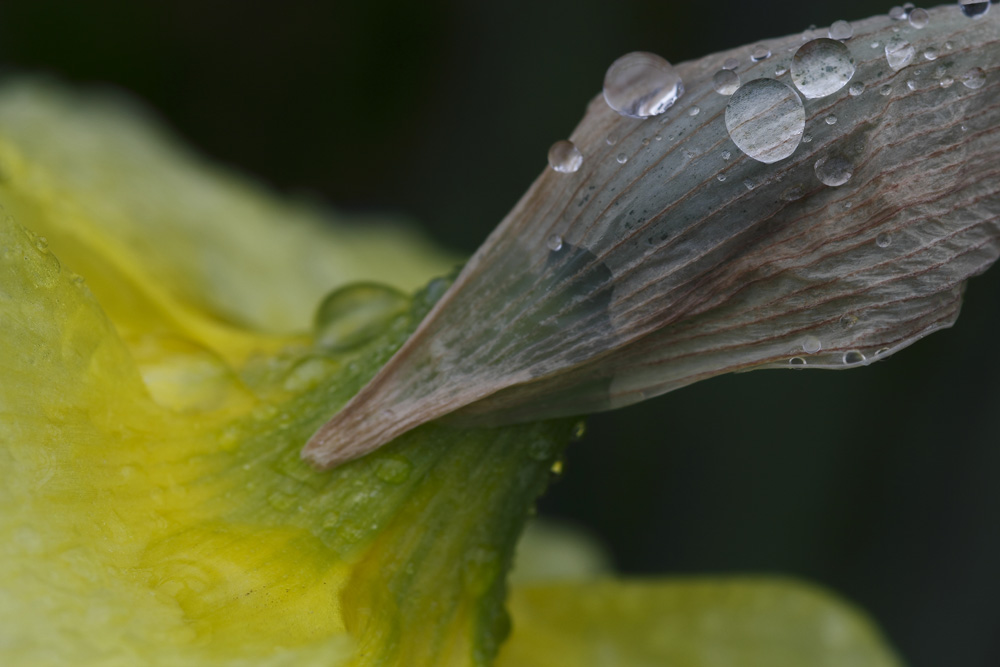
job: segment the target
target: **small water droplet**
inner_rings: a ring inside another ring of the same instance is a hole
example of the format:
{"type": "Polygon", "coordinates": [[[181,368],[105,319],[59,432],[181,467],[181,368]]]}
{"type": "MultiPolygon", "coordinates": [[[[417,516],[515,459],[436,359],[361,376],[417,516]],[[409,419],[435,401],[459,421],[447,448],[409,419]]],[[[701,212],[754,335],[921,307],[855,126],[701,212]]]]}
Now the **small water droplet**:
{"type": "Polygon", "coordinates": [[[804,358],[800,357],[793,357],[789,359],[789,364],[793,366],[805,366],[807,362],[804,358]]]}
{"type": "Polygon", "coordinates": [[[834,125],[838,122],[838,118],[835,115],[831,114],[825,117],[824,122],[828,125],[834,125]]]}
{"type": "Polygon", "coordinates": [[[397,316],[406,311],[410,298],[393,288],[372,283],[358,283],[335,290],[325,298],[317,309],[314,319],[317,344],[327,348],[340,349],[351,348],[371,340],[397,316]]]}
{"type": "Polygon", "coordinates": [[[736,92],[740,85],[740,76],[735,72],[728,69],[722,69],[715,73],[713,77],[713,87],[717,93],[729,96],[736,92]]]}
{"type": "Polygon", "coordinates": [[[954,48],[952,42],[948,41],[946,41],[944,45],[945,49],[947,50],[951,50],[954,48]]]}
{"type": "Polygon", "coordinates": [[[820,38],[802,45],[793,56],[791,67],[791,74],[794,84],[806,98],[820,98],[833,94],[845,86],[855,74],[855,65],[848,49],[841,41],[825,38],[820,38]]]}
{"type": "Polygon", "coordinates": [[[954,84],[954,79],[951,77],[945,77],[941,79],[939,86],[943,88],[948,88],[954,84]]]}
{"type": "Polygon", "coordinates": [[[875,355],[876,357],[880,357],[889,353],[891,349],[887,347],[883,347],[876,350],[875,355]]]}
{"type": "Polygon", "coordinates": [[[926,60],[931,61],[938,59],[938,51],[934,48],[929,48],[924,50],[923,56],[926,60]]]}
{"type": "Polygon", "coordinates": [[[844,353],[843,358],[843,364],[858,364],[864,362],[866,359],[865,355],[861,352],[857,350],[851,350],[844,353]]]}
{"type": "Polygon", "coordinates": [[[829,28],[828,34],[831,39],[843,41],[850,39],[853,35],[853,28],[849,22],[842,20],[837,20],[829,28]]]}
{"type": "Polygon", "coordinates": [[[771,50],[766,45],[758,44],[751,50],[751,58],[755,63],[766,59],[771,56],[771,50]]]}
{"type": "Polygon", "coordinates": [[[980,89],[985,83],[985,73],[980,67],[975,67],[966,72],[962,77],[962,81],[963,85],[970,89],[980,89]]]}
{"type": "Polygon", "coordinates": [[[885,84],[881,86],[879,91],[882,96],[887,96],[891,94],[892,88],[890,84],[885,84]]]}
{"type": "Polygon", "coordinates": [[[823,183],[828,186],[835,187],[846,184],[852,176],[853,172],[853,167],[851,163],[841,156],[837,155],[821,157],[815,164],[814,168],[817,178],[823,183]]]}
{"type": "Polygon", "coordinates": [[[915,48],[908,42],[895,36],[885,47],[885,53],[888,65],[895,71],[899,71],[911,63],[915,55],[915,48]]]}
{"type": "Polygon", "coordinates": [[[911,26],[917,29],[923,29],[929,24],[929,13],[923,9],[913,9],[909,14],[908,18],[911,26]]]}
{"type": "Polygon", "coordinates": [[[546,245],[550,251],[557,252],[561,250],[563,246],[563,238],[558,234],[554,234],[549,236],[546,242],[546,245]]]}
{"type": "Polygon", "coordinates": [[[656,141],[660,141],[662,140],[662,136],[661,134],[657,134],[654,136],[654,140],[656,141]]]}
{"type": "Polygon", "coordinates": [[[625,164],[628,160],[628,156],[624,153],[619,153],[616,157],[616,161],[620,164],[625,164]]]}
{"type": "Polygon", "coordinates": [[[850,96],[858,96],[862,94],[865,90],[865,86],[861,83],[855,83],[850,86],[849,91],[850,96]]]}
{"type": "Polygon", "coordinates": [[[735,58],[729,57],[731,58],[727,58],[722,67],[723,69],[730,70],[735,70],[739,65],[739,60],[735,58]]]}
{"type": "Polygon", "coordinates": [[[784,66],[778,66],[775,70],[775,76],[779,77],[782,76],[787,73],[788,69],[784,66]]]}
{"type": "Polygon", "coordinates": [[[810,335],[805,337],[802,342],[802,348],[805,353],[812,354],[819,352],[822,348],[822,343],[818,337],[810,335]]]}
{"type": "Polygon", "coordinates": [[[701,108],[696,105],[690,108],[688,112],[688,115],[694,117],[692,116],[696,116],[700,113],[700,109],[701,108]]]}
{"type": "Polygon", "coordinates": [[[908,89],[912,91],[914,91],[917,89],[918,85],[916,81],[912,79],[908,79],[906,83],[908,89]]]}
{"type": "Polygon", "coordinates": [[[874,41],[870,43],[870,48],[874,49],[878,49],[880,46],[880,42],[878,41],[874,41]]]}
{"type": "Polygon", "coordinates": [[[810,143],[813,141],[813,137],[810,133],[805,133],[802,138],[802,143],[810,143]]]}
{"type": "Polygon", "coordinates": [[[670,63],[658,55],[646,52],[632,52],[621,57],[612,63],[605,76],[603,89],[606,102],[614,110],[621,115],[636,118],[645,118],[663,113],[678,100],[684,91],[683,82],[670,63]]]}
{"type": "Polygon", "coordinates": [[[731,159],[731,152],[728,150],[723,150],[721,154],[722,159],[727,161],[731,159]]]}
{"type": "Polygon", "coordinates": [[[641,144],[642,147],[648,147],[650,143],[650,139],[648,137],[642,139],[641,144]]]}
{"type": "Polygon", "coordinates": [[[890,234],[886,233],[879,233],[876,238],[876,245],[881,248],[886,248],[890,246],[892,241],[890,234]]]}
{"type": "Polygon", "coordinates": [[[561,140],[554,143],[550,148],[547,156],[550,167],[555,171],[562,173],[572,173],[577,171],[582,164],[583,156],[579,149],[570,141],[566,140],[561,140]]]}
{"type": "Polygon", "coordinates": [[[720,182],[724,182],[727,178],[725,174],[721,173],[720,172],[717,176],[717,180],[720,182]]]}
{"type": "Polygon", "coordinates": [[[990,8],[990,2],[988,1],[984,2],[972,0],[959,0],[958,3],[964,15],[971,18],[978,19],[986,15],[990,8]]]}
{"type": "Polygon", "coordinates": [[[894,20],[904,20],[907,16],[907,12],[903,7],[899,6],[895,6],[890,9],[889,13],[889,17],[894,20]]]}
{"type": "Polygon", "coordinates": [[[618,142],[619,138],[617,134],[613,132],[606,137],[606,141],[607,145],[612,146],[618,142]]]}
{"type": "Polygon", "coordinates": [[[745,186],[747,190],[753,190],[755,186],[754,182],[750,179],[748,178],[743,181],[743,185],[745,186]]]}
{"type": "Polygon", "coordinates": [[[800,144],[805,124],[805,114],[802,100],[790,86],[773,79],[762,78],[751,81],[737,90],[732,96],[726,108],[725,118],[728,131],[736,146],[753,159],[770,164],[790,156],[800,144]]]}

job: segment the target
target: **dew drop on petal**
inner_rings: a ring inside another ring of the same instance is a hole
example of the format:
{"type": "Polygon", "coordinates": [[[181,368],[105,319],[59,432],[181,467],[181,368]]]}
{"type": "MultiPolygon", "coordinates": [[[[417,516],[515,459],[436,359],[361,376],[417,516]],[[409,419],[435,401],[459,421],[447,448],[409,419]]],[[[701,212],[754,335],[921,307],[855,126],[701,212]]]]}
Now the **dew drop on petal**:
{"type": "Polygon", "coordinates": [[[879,91],[882,96],[888,96],[892,93],[892,88],[890,84],[884,84],[879,91]]]}
{"type": "Polygon", "coordinates": [[[751,58],[755,63],[766,59],[771,56],[771,50],[765,45],[759,44],[752,48],[751,58]]]}
{"type": "Polygon", "coordinates": [[[773,79],[762,78],[753,80],[739,88],[732,96],[726,109],[725,118],[727,128],[733,141],[745,154],[758,161],[769,164],[791,156],[800,143],[805,125],[805,114],[802,100],[790,86],[773,79]]]}
{"type": "Polygon", "coordinates": [[[886,248],[890,246],[892,241],[891,236],[887,233],[879,233],[876,238],[876,245],[881,248],[886,248]]]}
{"type": "Polygon", "coordinates": [[[546,242],[548,249],[554,252],[557,252],[561,250],[563,246],[563,240],[561,236],[557,234],[552,234],[554,235],[549,236],[546,242]]]}
{"type": "Polygon", "coordinates": [[[841,156],[834,155],[820,158],[815,164],[814,168],[817,178],[824,184],[828,186],[835,187],[846,184],[850,179],[853,174],[853,165],[847,160],[841,156]]]}
{"type": "Polygon", "coordinates": [[[983,2],[979,2],[972,0],[959,0],[958,3],[964,15],[971,18],[978,19],[985,15],[989,10],[991,4],[989,1],[983,2]]]}
{"type": "Polygon", "coordinates": [[[955,83],[953,77],[943,77],[940,82],[940,87],[944,88],[948,88],[955,83]]]}
{"type": "Polygon", "coordinates": [[[775,76],[779,77],[784,75],[787,71],[787,67],[782,66],[778,66],[775,70],[775,76]]]}
{"type": "Polygon", "coordinates": [[[722,69],[715,73],[713,77],[713,87],[717,93],[724,95],[731,95],[736,92],[740,85],[740,78],[738,74],[732,70],[728,69],[722,69]]]}
{"type": "Polygon", "coordinates": [[[692,116],[696,116],[700,113],[700,109],[701,108],[696,105],[690,108],[688,112],[688,115],[694,117],[692,116]]]}
{"type": "Polygon", "coordinates": [[[906,41],[899,38],[895,38],[885,45],[885,53],[887,62],[894,71],[899,71],[911,63],[915,55],[915,50],[913,46],[906,41]]]}
{"type": "Polygon", "coordinates": [[[808,98],[820,98],[835,93],[846,85],[854,75],[855,65],[847,47],[839,41],[826,38],[820,38],[806,43],[799,48],[793,57],[791,67],[791,76],[796,87],[808,98]]]}
{"type": "Polygon", "coordinates": [[[859,96],[864,92],[865,88],[864,84],[859,82],[851,85],[849,89],[849,94],[852,96],[859,96]]]}
{"type": "Polygon", "coordinates": [[[975,67],[966,72],[962,77],[962,82],[965,87],[972,89],[977,89],[982,87],[985,83],[985,73],[980,67],[975,67]]]}
{"type": "Polygon", "coordinates": [[[620,164],[624,164],[628,161],[628,156],[624,153],[619,153],[616,158],[616,161],[620,164]]]}
{"type": "Polygon", "coordinates": [[[739,61],[735,58],[727,58],[722,67],[724,69],[731,70],[735,70],[739,65],[739,61]]]}
{"type": "Polygon", "coordinates": [[[823,347],[819,338],[815,336],[809,335],[804,338],[802,342],[802,348],[805,353],[812,354],[819,352],[823,347]]]}
{"type": "Polygon", "coordinates": [[[842,20],[838,20],[831,25],[828,33],[830,38],[832,39],[841,41],[850,39],[853,35],[853,28],[849,22],[842,20]]]}
{"type": "Polygon", "coordinates": [[[611,108],[621,115],[636,118],[645,118],[661,114],[674,104],[683,93],[684,88],[682,80],[670,63],[658,55],[646,52],[632,52],[621,57],[612,63],[605,76],[603,89],[605,100],[611,108]]]}
{"type": "Polygon", "coordinates": [[[827,116],[826,116],[824,120],[827,125],[835,125],[838,121],[838,117],[837,119],[836,115],[831,114],[827,116]]]}
{"type": "Polygon", "coordinates": [[[554,143],[550,148],[548,154],[548,161],[551,168],[556,171],[562,173],[572,173],[577,171],[583,163],[583,156],[579,149],[570,141],[566,140],[561,140],[554,143]]]}
{"type": "Polygon", "coordinates": [[[863,362],[866,360],[865,355],[861,352],[857,350],[851,350],[844,353],[843,358],[843,364],[858,364],[863,362]]]}
{"type": "Polygon", "coordinates": [[[936,60],[938,56],[938,51],[934,48],[929,48],[923,51],[923,55],[926,60],[931,61],[936,60]]]}
{"type": "Polygon", "coordinates": [[[889,12],[889,17],[894,20],[904,20],[907,16],[907,11],[901,6],[893,6],[889,12]]]}
{"type": "Polygon", "coordinates": [[[909,14],[908,18],[911,26],[917,29],[923,29],[929,24],[929,14],[926,10],[922,9],[913,9],[909,14]]]}
{"type": "Polygon", "coordinates": [[[727,178],[725,174],[721,173],[720,172],[717,176],[717,180],[720,182],[724,182],[727,178]]]}
{"type": "Polygon", "coordinates": [[[806,362],[804,358],[798,357],[793,357],[789,359],[789,364],[793,366],[805,366],[806,362]]]}

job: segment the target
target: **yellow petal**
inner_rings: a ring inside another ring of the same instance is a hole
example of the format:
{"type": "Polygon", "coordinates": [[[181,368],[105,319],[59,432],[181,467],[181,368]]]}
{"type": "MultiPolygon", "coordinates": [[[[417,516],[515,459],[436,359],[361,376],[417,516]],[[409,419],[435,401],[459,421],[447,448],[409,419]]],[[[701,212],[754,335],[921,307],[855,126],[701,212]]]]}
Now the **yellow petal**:
{"type": "Polygon", "coordinates": [[[502,650],[497,667],[650,667],[664,665],[675,667],[787,667],[847,665],[854,667],[898,667],[898,661],[862,614],[815,587],[787,580],[749,579],[717,579],[614,581],[529,586],[514,590],[510,603],[515,625],[512,640],[502,650]]]}

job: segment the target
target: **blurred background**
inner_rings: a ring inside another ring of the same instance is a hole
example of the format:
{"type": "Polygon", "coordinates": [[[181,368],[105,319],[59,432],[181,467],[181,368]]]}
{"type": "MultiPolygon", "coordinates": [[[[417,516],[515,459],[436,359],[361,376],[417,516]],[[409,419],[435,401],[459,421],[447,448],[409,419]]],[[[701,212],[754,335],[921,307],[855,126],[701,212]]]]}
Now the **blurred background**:
{"type": "MultiPolygon", "coordinates": [[[[645,0],[460,2],[456,0],[250,3],[203,0],[140,1],[4,0],[0,5],[0,67],[52,73],[65,80],[129,90],[157,111],[178,134],[205,153],[291,195],[318,198],[351,212],[386,212],[419,221],[438,242],[467,253],[473,251],[545,165],[549,144],[568,135],[601,85],[606,66],[624,52],[649,49],[677,62],[738,45],[888,10],[890,6],[856,0],[798,2],[717,0],[707,4],[645,0]]],[[[761,372],[717,378],[628,409],[593,417],[584,440],[570,448],[565,473],[540,503],[540,514],[590,529],[607,546],[619,571],[630,574],[774,573],[804,577],[833,589],[872,613],[910,666],[996,667],[1000,659],[1000,442],[1000,360],[995,342],[1000,332],[1000,268],[970,284],[960,324],[871,367],[845,372],[761,372]]]]}

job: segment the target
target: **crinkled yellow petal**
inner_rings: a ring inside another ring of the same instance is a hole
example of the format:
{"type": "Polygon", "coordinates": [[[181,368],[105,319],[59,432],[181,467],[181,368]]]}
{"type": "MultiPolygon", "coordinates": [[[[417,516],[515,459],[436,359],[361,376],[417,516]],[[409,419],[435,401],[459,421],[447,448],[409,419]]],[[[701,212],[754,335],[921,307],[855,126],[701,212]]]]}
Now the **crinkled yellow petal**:
{"type": "Polygon", "coordinates": [[[248,338],[242,328],[287,334],[308,328],[316,304],[327,291],[351,282],[373,280],[408,291],[451,269],[456,258],[436,249],[410,228],[376,219],[335,220],[307,202],[284,203],[267,196],[259,185],[202,161],[144,118],[145,114],[112,94],[70,94],[50,83],[30,80],[7,85],[0,94],[0,201],[17,220],[49,241],[53,251],[70,269],[82,274],[120,330],[127,335],[166,331],[203,344],[228,360],[241,361],[265,342],[260,336],[248,338]]]}
{"type": "Polygon", "coordinates": [[[666,665],[673,667],[800,667],[805,666],[898,667],[899,662],[860,612],[814,587],[787,580],[723,579],[600,581],[528,586],[514,589],[510,602],[514,623],[513,639],[502,649],[497,667],[650,667],[666,665]]]}

